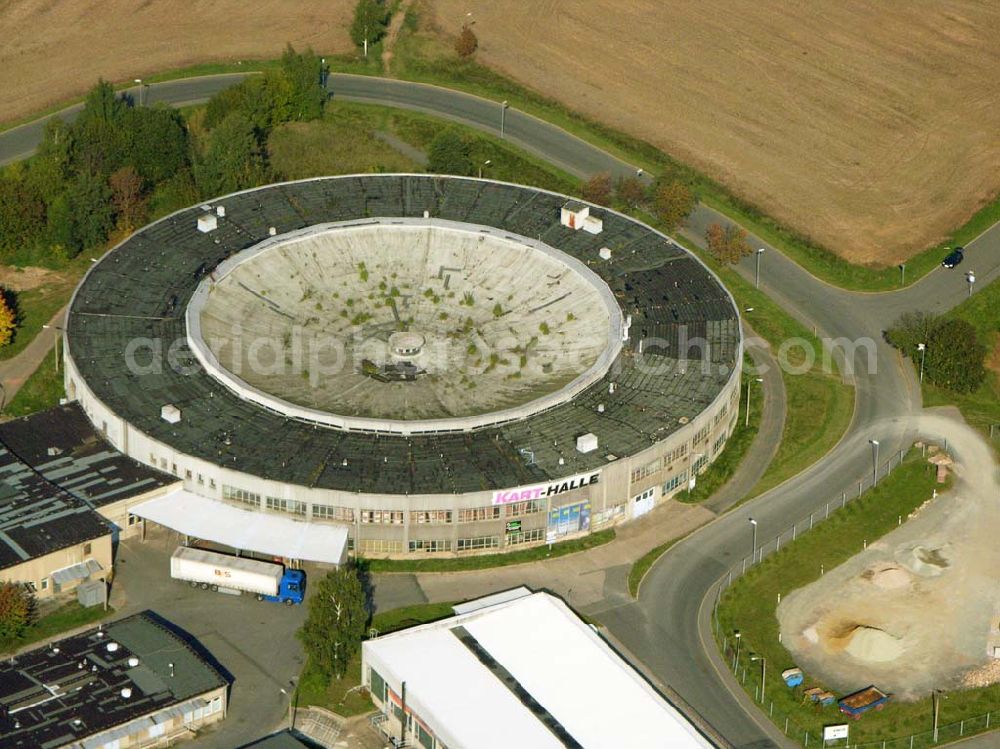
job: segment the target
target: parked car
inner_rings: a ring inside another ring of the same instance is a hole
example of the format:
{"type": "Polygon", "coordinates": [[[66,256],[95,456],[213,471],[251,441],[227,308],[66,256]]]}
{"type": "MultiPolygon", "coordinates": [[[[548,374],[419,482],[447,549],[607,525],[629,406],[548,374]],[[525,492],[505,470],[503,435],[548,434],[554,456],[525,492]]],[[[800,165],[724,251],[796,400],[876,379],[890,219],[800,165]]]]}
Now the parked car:
{"type": "Polygon", "coordinates": [[[942,262],[942,266],[946,268],[953,268],[960,264],[964,258],[964,247],[956,247],[950,252],[942,262]]]}

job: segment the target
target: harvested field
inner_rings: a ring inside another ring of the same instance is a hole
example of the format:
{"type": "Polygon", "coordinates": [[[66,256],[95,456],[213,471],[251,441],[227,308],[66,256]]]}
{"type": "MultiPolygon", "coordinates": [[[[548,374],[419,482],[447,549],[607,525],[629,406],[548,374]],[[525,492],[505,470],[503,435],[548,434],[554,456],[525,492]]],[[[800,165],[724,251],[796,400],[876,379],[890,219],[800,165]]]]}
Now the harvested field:
{"type": "Polygon", "coordinates": [[[874,3],[864,0],[789,3],[783,0],[736,3],[714,0],[694,4],[677,0],[579,0],[469,4],[464,0],[434,0],[438,25],[453,35],[471,8],[480,44],[477,59],[586,114],[653,143],[710,174],[775,217],[854,262],[894,263],[943,238],[1000,190],[1000,6],[965,0],[928,0],[910,3],[874,3]]]}
{"type": "Polygon", "coordinates": [[[114,81],[127,80],[191,64],[279,56],[287,41],[299,48],[309,46],[327,55],[353,49],[346,30],[355,4],[352,0],[297,0],[294,4],[277,0],[216,0],[212,2],[180,3],[159,0],[0,0],[0,38],[4,39],[0,59],[0,89],[5,92],[0,121],[14,120],[82,93],[100,77],[114,81]]]}

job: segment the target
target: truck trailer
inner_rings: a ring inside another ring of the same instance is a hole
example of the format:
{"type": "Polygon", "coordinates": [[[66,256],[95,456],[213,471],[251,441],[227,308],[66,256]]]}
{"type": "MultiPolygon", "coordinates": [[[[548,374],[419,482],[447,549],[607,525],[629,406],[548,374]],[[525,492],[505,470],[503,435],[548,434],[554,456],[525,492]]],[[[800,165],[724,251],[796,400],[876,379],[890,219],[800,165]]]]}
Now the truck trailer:
{"type": "Polygon", "coordinates": [[[299,604],[304,600],[305,576],[302,570],[286,569],[283,565],[259,560],[233,556],[195,548],[182,546],[177,548],[171,557],[171,578],[187,582],[193,587],[238,594],[246,593],[256,595],[258,600],[284,603],[288,605],[299,604]]]}

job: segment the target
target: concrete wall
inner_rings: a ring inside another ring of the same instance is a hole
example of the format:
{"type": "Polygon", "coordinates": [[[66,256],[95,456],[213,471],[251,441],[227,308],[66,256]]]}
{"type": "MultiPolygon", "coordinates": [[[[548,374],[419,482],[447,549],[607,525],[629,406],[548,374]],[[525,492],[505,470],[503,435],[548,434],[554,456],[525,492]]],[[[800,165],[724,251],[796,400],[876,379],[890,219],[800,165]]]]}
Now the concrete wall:
{"type": "Polygon", "coordinates": [[[96,428],[102,431],[113,445],[136,460],[177,476],[188,491],[222,501],[224,486],[250,492],[260,497],[261,511],[266,511],[266,497],[306,503],[303,520],[347,525],[352,545],[369,556],[408,554],[411,541],[448,541],[450,554],[458,551],[459,540],[496,537],[496,545],[462,551],[466,553],[494,553],[545,543],[544,538],[520,544],[510,543],[518,538],[506,532],[508,521],[521,519],[522,532],[547,529],[548,513],[561,507],[590,502],[591,529],[566,537],[594,531],[633,519],[632,499],[650,487],[659,487],[657,504],[688,487],[690,469],[701,452],[705,458],[698,472],[705,471],[721,451],[713,449],[720,437],[731,435],[739,411],[740,369],[736,369],[711,405],[689,423],[645,451],[618,460],[602,468],[598,483],[546,499],[545,511],[524,515],[510,515],[501,507],[498,517],[460,523],[459,511],[493,507],[492,490],[454,495],[379,495],[310,488],[265,479],[188,456],[130,426],[97,399],[80,375],[68,351],[64,346],[66,393],[74,393],[96,428]],[[402,512],[401,522],[362,523],[362,512],[369,510],[402,512]],[[420,511],[451,511],[451,523],[420,523],[413,513],[420,511]],[[331,521],[318,518],[317,506],[337,508],[341,518],[331,521]],[[634,472],[659,459],[661,466],[648,475],[633,479],[634,472]]]}

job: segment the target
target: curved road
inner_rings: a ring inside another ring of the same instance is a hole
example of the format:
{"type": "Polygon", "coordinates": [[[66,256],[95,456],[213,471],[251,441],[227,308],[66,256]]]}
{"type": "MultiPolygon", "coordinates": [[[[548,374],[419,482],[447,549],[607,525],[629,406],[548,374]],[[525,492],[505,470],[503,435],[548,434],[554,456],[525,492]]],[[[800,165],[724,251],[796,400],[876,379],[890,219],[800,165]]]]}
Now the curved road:
{"type": "MultiPolygon", "coordinates": [[[[920,408],[920,397],[912,367],[882,341],[882,331],[903,312],[918,309],[943,312],[961,301],[968,294],[964,271],[976,270],[978,289],[1000,276],[1000,228],[994,226],[969,246],[961,270],[936,270],[913,286],[897,292],[874,295],[842,291],[816,279],[774,249],[752,237],[753,246],[767,247],[761,271],[762,287],[785,308],[823,336],[855,342],[870,341],[876,356],[870,361],[863,346],[844,357],[857,390],[854,420],[843,440],[820,462],[773,490],[714,521],[671,549],[644,580],[639,601],[599,612],[597,616],[625,646],[641,660],[657,678],[677,692],[733,745],[746,749],[788,745],[777,730],[751,706],[720,661],[708,629],[708,616],[718,579],[732,565],[750,553],[749,516],[757,518],[762,542],[797,518],[823,506],[832,497],[871,472],[870,437],[881,440],[884,458],[907,444],[913,416],[920,408]]],[[[330,84],[334,97],[419,110],[499,134],[501,104],[452,90],[400,81],[348,75],[331,75],[330,84]]],[[[505,111],[505,136],[511,141],[580,177],[603,171],[633,175],[636,168],[554,126],[513,109],[505,111]]],[[[225,75],[155,84],[146,92],[146,101],[176,105],[201,101],[242,76],[225,75]]],[[[24,157],[34,149],[44,128],[44,120],[0,133],[0,163],[24,157]]],[[[699,236],[709,222],[729,220],[701,205],[690,218],[690,230],[699,236]]],[[[739,265],[739,271],[752,280],[752,258],[739,265]]],[[[60,113],[71,118],[78,107],[60,113]]]]}

